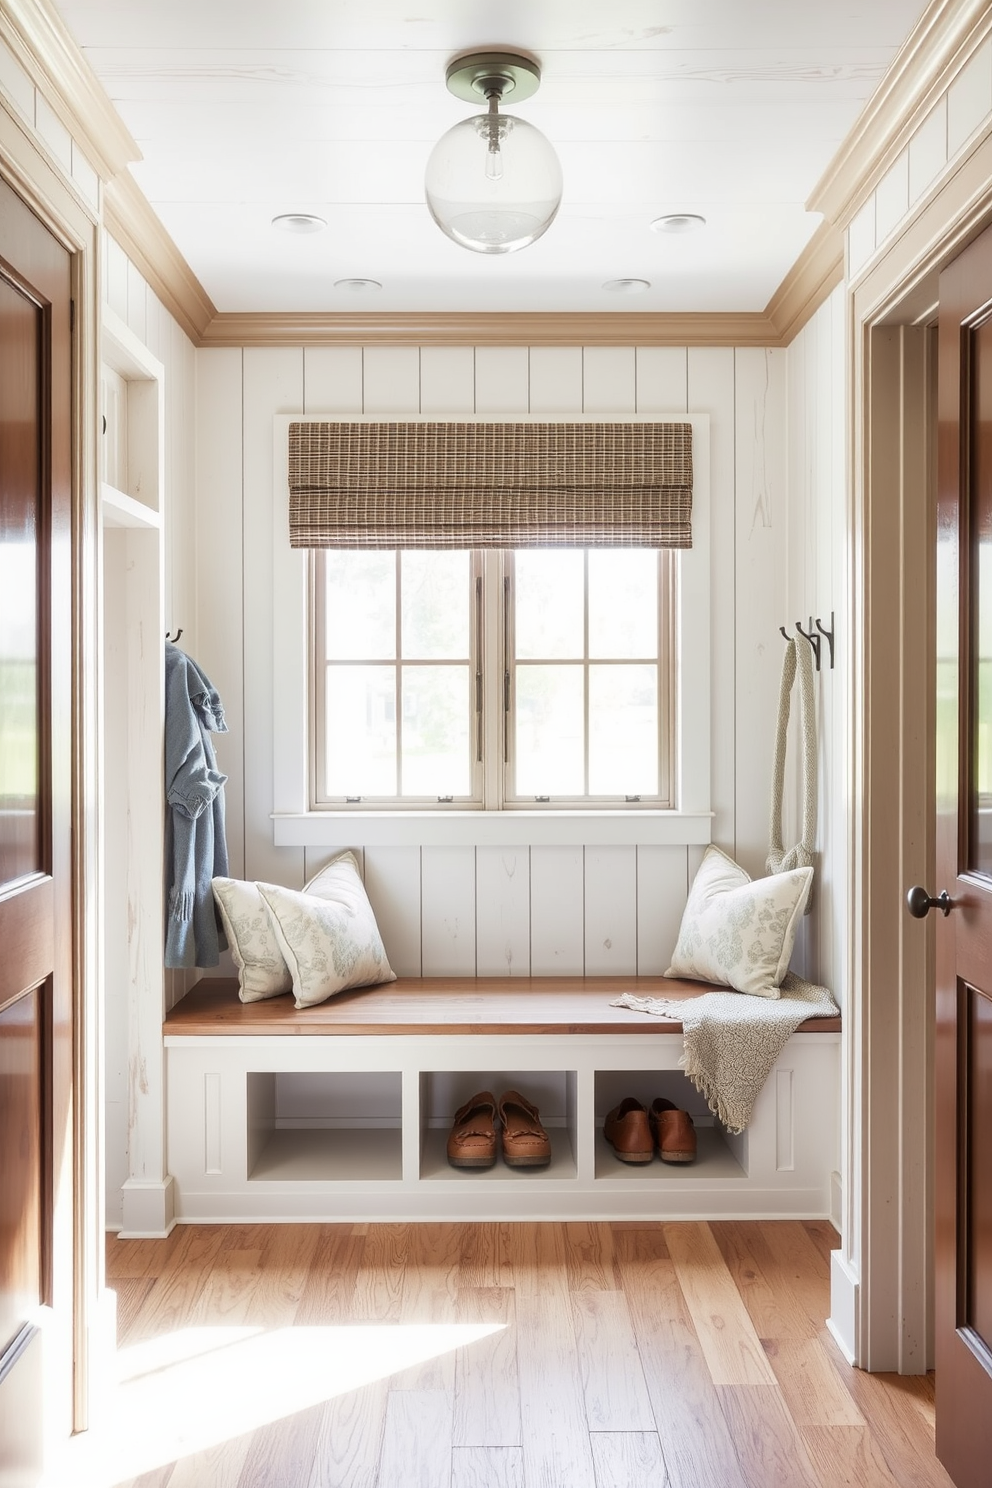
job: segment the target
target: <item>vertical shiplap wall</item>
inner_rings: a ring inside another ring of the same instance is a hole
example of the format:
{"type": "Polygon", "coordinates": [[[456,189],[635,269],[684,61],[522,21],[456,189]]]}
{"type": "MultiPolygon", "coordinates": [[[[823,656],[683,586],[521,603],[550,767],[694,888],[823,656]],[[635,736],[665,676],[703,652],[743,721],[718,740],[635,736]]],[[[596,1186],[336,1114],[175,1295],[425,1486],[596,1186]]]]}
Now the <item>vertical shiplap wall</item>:
{"type": "MultiPolygon", "coordinates": [[[[834,667],[830,670],[825,641],[821,646],[821,671],[814,674],[817,716],[818,770],[818,821],[813,912],[807,917],[797,942],[793,968],[828,984],[843,1001],[849,921],[847,872],[850,813],[847,694],[848,686],[850,560],[846,468],[845,291],[838,287],[787,350],[788,443],[788,544],[782,593],[791,631],[799,618],[805,627],[812,616],[828,627],[834,613],[834,667]]],[[[789,805],[794,834],[799,813],[800,786],[795,764],[798,696],[794,694],[789,805]]]]}
{"type": "MultiPolygon", "coordinates": [[[[596,415],[708,413],[711,433],[712,635],[711,703],[714,840],[755,876],[764,872],[773,738],[783,646],[779,631],[807,590],[793,575],[796,535],[819,520],[816,502],[832,488],[829,477],[804,487],[801,518],[793,521],[794,467],[788,440],[797,361],[792,351],[720,348],[534,348],[285,348],[205,349],[197,352],[197,655],[223,695],[233,735],[225,741],[231,873],[299,885],[320,866],[322,854],[272,845],[272,421],[274,414],[457,415],[596,415]]],[[[366,849],[362,865],[392,963],[400,974],[654,973],[665,969],[700,850],[681,848],[366,849]]],[[[819,933],[806,924],[803,969],[815,976],[819,933]]],[[[841,608],[827,573],[813,612],[841,608]]],[[[818,363],[807,375],[832,377],[836,368],[818,363]]]]}

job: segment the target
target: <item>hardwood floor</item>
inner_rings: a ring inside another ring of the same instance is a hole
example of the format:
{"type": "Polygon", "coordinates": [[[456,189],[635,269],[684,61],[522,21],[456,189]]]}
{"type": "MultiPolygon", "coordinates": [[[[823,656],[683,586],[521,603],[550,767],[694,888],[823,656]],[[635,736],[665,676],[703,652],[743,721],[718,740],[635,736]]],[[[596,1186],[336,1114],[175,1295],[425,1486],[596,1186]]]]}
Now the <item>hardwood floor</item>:
{"type": "Polygon", "coordinates": [[[633,1223],[310,1225],[180,1228],[166,1241],[108,1241],[108,1278],[118,1297],[121,1382],[108,1404],[108,1430],[97,1431],[73,1471],[73,1482],[148,1488],[706,1488],[952,1488],[933,1455],[933,1379],[866,1375],[848,1367],[822,1324],[828,1308],[828,1253],[837,1237],[825,1223],[633,1223]]]}

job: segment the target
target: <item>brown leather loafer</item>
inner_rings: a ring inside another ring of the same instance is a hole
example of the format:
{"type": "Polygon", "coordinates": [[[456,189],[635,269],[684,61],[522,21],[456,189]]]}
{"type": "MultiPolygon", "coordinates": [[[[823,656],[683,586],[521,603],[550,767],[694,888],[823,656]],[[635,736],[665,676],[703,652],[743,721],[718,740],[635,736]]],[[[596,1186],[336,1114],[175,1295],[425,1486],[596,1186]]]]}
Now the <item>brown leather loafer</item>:
{"type": "Polygon", "coordinates": [[[651,1129],[662,1161],[672,1163],[690,1163],[696,1159],[697,1139],[693,1121],[689,1113],[676,1107],[671,1101],[657,1097],[652,1103],[650,1114],[651,1129]]]}
{"type": "Polygon", "coordinates": [[[447,1141],[447,1159],[452,1166],[467,1168],[488,1168],[495,1164],[497,1153],[497,1142],[495,1125],[496,1105],[494,1095],[484,1090],[470,1098],[455,1114],[453,1126],[447,1141]]]}
{"type": "Polygon", "coordinates": [[[608,1113],[604,1122],[604,1137],[613,1148],[618,1159],[626,1163],[639,1164],[652,1162],[654,1154],[654,1141],[647,1111],[643,1105],[633,1097],[628,1097],[608,1113]]]}
{"type": "Polygon", "coordinates": [[[502,1125],[502,1148],[504,1161],[510,1167],[534,1167],[547,1165],[551,1158],[550,1138],[540,1122],[538,1109],[515,1090],[503,1094],[498,1104],[498,1115],[502,1125]]]}

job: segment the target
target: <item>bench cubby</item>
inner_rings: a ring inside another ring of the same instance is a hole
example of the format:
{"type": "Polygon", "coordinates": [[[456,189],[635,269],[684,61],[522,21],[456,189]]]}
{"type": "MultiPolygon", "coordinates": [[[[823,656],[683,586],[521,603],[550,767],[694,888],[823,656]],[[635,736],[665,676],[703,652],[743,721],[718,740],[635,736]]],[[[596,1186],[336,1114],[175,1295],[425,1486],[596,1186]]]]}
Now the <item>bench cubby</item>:
{"type": "Polygon", "coordinates": [[[164,1025],[168,1086],[168,1159],[179,1221],[672,1218],[829,1216],[837,1154],[839,1019],[811,1019],[792,1037],[767,1080],[746,1133],[734,1136],[716,1122],[680,1068],[682,1025],[611,1007],[619,992],[694,997],[707,988],[660,979],[410,979],[338,997],[319,1007],[296,1011],[289,996],[251,1005],[238,1002],[236,981],[218,978],[199,983],[169,1014],[164,1025]],[[446,1162],[445,1143],[453,1112],[481,1088],[499,1095],[514,1087],[538,1105],[552,1141],[552,1163],[544,1169],[454,1169],[446,1162]],[[700,1139],[697,1161],[687,1165],[621,1163],[603,1138],[603,1117],[625,1095],[669,1098],[693,1113],[700,1139]]]}

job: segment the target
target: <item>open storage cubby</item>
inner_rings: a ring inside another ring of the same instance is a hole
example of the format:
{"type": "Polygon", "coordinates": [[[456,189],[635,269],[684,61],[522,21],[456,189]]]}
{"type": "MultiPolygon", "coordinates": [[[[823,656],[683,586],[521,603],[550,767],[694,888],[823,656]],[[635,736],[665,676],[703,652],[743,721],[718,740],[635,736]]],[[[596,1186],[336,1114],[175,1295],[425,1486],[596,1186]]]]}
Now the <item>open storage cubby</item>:
{"type": "Polygon", "coordinates": [[[575,1070],[473,1071],[429,1071],[420,1074],[421,1148],[420,1176],[422,1180],[454,1180],[461,1183],[511,1181],[532,1183],[536,1180],[575,1180],[577,1173],[577,1079],[575,1070]],[[512,1168],[503,1164],[497,1130],[497,1162],[491,1169],[454,1169],[447,1161],[446,1144],[455,1111],[472,1096],[487,1089],[497,1100],[508,1091],[513,1089],[539,1108],[541,1122],[551,1141],[552,1155],[550,1165],[537,1168],[512,1168]]]}
{"type": "Polygon", "coordinates": [[[610,1183],[698,1183],[702,1172],[706,1179],[747,1179],[747,1132],[737,1135],[729,1132],[709,1111],[705,1099],[679,1070],[625,1070],[597,1070],[595,1077],[595,1121],[596,1131],[595,1180],[610,1183]],[[650,1164],[636,1165],[621,1161],[603,1135],[605,1115],[627,1097],[638,1099],[648,1110],[654,1098],[668,1099],[692,1116],[697,1136],[697,1156],[692,1164],[663,1163],[657,1154],[650,1164]]]}
{"type": "Polygon", "coordinates": [[[248,1073],[246,1093],[247,1136],[246,1166],[248,1180],[354,1183],[399,1180],[402,1176],[402,1104],[401,1075],[397,1072],[382,1073],[269,1071],[248,1073]]]}

